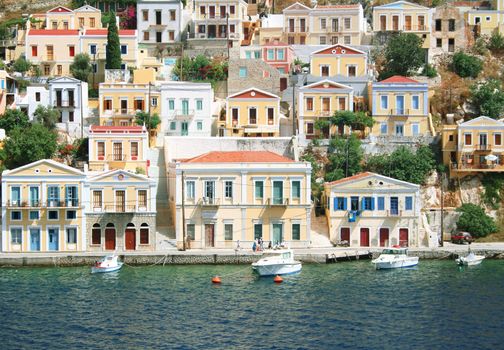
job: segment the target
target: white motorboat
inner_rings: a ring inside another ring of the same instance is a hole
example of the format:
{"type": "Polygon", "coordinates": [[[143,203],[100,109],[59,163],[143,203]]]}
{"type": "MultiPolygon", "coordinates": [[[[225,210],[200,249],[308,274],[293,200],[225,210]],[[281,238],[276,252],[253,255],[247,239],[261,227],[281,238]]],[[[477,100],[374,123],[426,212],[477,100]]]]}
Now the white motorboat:
{"type": "Polygon", "coordinates": [[[253,270],[257,272],[260,276],[281,275],[290,274],[295,273],[301,271],[302,266],[301,262],[294,260],[294,252],[290,249],[279,249],[277,250],[270,250],[265,252],[260,260],[252,264],[253,270]]]}
{"type": "Polygon", "coordinates": [[[485,256],[480,255],[476,255],[472,252],[468,252],[470,253],[468,255],[464,257],[460,257],[455,260],[458,265],[465,266],[473,266],[481,264],[481,263],[485,258],[485,256]]]}
{"type": "Polygon", "coordinates": [[[118,271],[123,266],[123,262],[122,262],[118,260],[118,256],[114,255],[108,255],[96,262],[95,266],[92,267],[91,272],[94,273],[101,273],[118,271]]]}
{"type": "Polygon", "coordinates": [[[380,255],[377,259],[372,260],[372,263],[375,265],[376,269],[382,269],[403,268],[417,266],[419,258],[417,257],[408,256],[407,248],[387,248],[389,249],[384,249],[380,255]]]}

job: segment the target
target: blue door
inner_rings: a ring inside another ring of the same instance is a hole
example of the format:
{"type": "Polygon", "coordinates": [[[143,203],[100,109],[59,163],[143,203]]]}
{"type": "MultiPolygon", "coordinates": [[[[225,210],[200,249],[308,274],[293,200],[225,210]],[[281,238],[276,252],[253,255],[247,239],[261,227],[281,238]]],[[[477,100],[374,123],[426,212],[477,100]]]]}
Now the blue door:
{"type": "Polygon", "coordinates": [[[30,228],[30,251],[40,251],[40,230],[37,228],[30,228]]]}
{"type": "Polygon", "coordinates": [[[390,200],[390,209],[391,215],[397,215],[399,214],[398,205],[398,197],[391,197],[390,200]]]}
{"type": "Polygon", "coordinates": [[[396,96],[396,114],[399,115],[404,115],[404,96],[396,96]]]}
{"type": "Polygon", "coordinates": [[[55,228],[50,228],[52,229],[48,229],[48,250],[52,251],[56,251],[58,250],[59,240],[59,229],[55,228]]]}

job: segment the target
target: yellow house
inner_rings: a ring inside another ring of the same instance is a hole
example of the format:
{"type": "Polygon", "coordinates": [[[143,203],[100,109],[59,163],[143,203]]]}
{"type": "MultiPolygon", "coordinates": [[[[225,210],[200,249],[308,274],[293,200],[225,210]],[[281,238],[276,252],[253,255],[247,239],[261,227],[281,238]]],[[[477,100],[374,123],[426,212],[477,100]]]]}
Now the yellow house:
{"type": "Polygon", "coordinates": [[[341,43],[347,45],[360,45],[362,37],[365,33],[367,24],[361,4],[342,4],[338,5],[316,5],[310,12],[310,19],[309,44],[316,45],[336,44],[341,43]]]}
{"type": "Polygon", "coordinates": [[[328,222],[331,241],[336,244],[347,245],[351,247],[388,247],[399,245],[404,247],[437,246],[437,237],[429,237],[424,231],[419,229],[421,205],[420,186],[369,172],[366,172],[324,184],[323,201],[328,222]]]}
{"type": "Polygon", "coordinates": [[[314,52],[310,55],[310,70],[312,75],[318,77],[344,76],[345,77],[361,77],[366,76],[368,71],[367,64],[367,54],[363,51],[341,44],[337,44],[319,50],[314,52]]]}
{"type": "Polygon", "coordinates": [[[371,131],[371,136],[381,136],[388,137],[392,136],[401,137],[416,137],[430,134],[428,116],[429,112],[428,91],[428,85],[403,76],[394,76],[379,82],[372,83],[369,89],[370,96],[369,100],[371,104],[370,109],[372,113],[375,123],[371,131]]]}
{"type": "MultiPolygon", "coordinates": [[[[299,89],[298,100],[298,127],[300,139],[312,139],[321,136],[324,138],[329,138],[330,134],[334,134],[336,130],[330,130],[326,128],[322,130],[318,130],[315,126],[317,120],[324,120],[329,121],[330,117],[337,111],[353,111],[353,88],[327,79],[304,86],[299,89]]],[[[338,130],[340,134],[344,130],[338,130]]]]}
{"type": "Polygon", "coordinates": [[[72,29],[95,28],[102,28],[101,17],[101,11],[89,5],[85,5],[77,9],[72,10],[63,6],[58,6],[46,12],[45,20],[46,22],[45,28],[53,30],[63,29],[64,30],[72,29]]]}
{"type": "Polygon", "coordinates": [[[86,220],[83,209],[87,200],[83,187],[86,177],[85,173],[79,170],[51,160],[41,160],[18,168],[4,171],[2,177],[2,252],[86,251],[86,245],[86,220]]]}
{"type": "Polygon", "coordinates": [[[89,196],[89,204],[86,208],[86,226],[88,237],[86,249],[90,251],[112,251],[155,250],[156,242],[156,182],[142,175],[123,170],[114,170],[96,173],[89,173],[85,186],[89,196]]]}
{"type": "Polygon", "coordinates": [[[451,177],[463,177],[467,175],[474,175],[479,173],[500,172],[504,172],[504,146],[503,142],[504,130],[504,122],[501,120],[497,120],[484,116],[479,117],[456,125],[445,125],[443,129],[442,136],[443,163],[449,167],[451,177]]]}
{"type": "Polygon", "coordinates": [[[431,19],[431,9],[417,4],[405,1],[398,1],[387,4],[373,7],[373,31],[376,33],[380,32],[384,33],[389,32],[399,32],[412,33],[416,34],[423,39],[423,48],[429,49],[430,45],[431,19]]]}
{"type": "Polygon", "coordinates": [[[290,45],[304,45],[308,43],[308,39],[310,27],[310,8],[298,2],[296,2],[283,10],[284,20],[283,28],[284,36],[282,41],[286,42],[290,45]]]}
{"type": "Polygon", "coordinates": [[[17,91],[16,86],[16,80],[9,75],[6,70],[0,70],[0,115],[4,114],[6,110],[12,106],[15,101],[17,91]]]}
{"type": "Polygon", "coordinates": [[[170,198],[170,207],[176,227],[177,246],[181,248],[183,244],[183,225],[185,225],[186,243],[189,236],[191,248],[235,248],[239,240],[241,247],[251,247],[254,239],[261,238],[268,244],[270,240],[273,245],[280,242],[286,242],[292,247],[307,247],[310,243],[311,177],[311,165],[306,162],[297,162],[272,152],[260,151],[236,151],[232,152],[211,152],[189,159],[176,161],[170,164],[168,170],[168,179],[170,198]],[[184,214],[185,222],[181,219],[184,214]]]}
{"type": "MultiPolygon", "coordinates": [[[[494,31],[496,30],[503,34],[504,28],[504,20],[501,20],[502,14],[502,10],[489,10],[471,9],[464,13],[464,16],[467,24],[472,31],[475,37],[478,37],[482,35],[491,36],[494,31]]],[[[500,6],[501,1],[499,1],[500,6]]]]}
{"type": "Polygon", "coordinates": [[[226,118],[225,123],[219,123],[219,129],[225,129],[222,133],[224,136],[247,137],[247,136],[264,137],[268,136],[273,137],[279,136],[280,98],[275,95],[256,88],[251,88],[226,97],[226,118]]]}
{"type": "Polygon", "coordinates": [[[160,115],[161,109],[160,88],[154,84],[155,80],[155,73],[153,69],[147,69],[145,70],[134,70],[133,83],[119,82],[105,82],[99,84],[99,105],[100,125],[117,126],[129,126],[134,124],[134,120],[137,112],[142,111],[148,113],[160,115]]]}
{"type": "Polygon", "coordinates": [[[93,171],[101,171],[111,169],[122,169],[139,173],[147,174],[149,165],[148,156],[148,136],[146,126],[102,126],[92,125],[89,130],[89,169],[93,171]]]}

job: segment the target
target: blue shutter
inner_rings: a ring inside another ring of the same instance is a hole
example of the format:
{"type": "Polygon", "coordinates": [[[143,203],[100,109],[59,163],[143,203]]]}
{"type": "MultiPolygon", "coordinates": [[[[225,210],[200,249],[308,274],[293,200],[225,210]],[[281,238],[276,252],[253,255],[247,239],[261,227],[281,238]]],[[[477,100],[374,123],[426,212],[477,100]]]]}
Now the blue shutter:
{"type": "Polygon", "coordinates": [[[338,207],[337,203],[338,199],[336,196],[333,201],[333,210],[336,211],[338,207]]]}
{"type": "Polygon", "coordinates": [[[371,197],[371,209],[372,211],[375,210],[375,198],[373,197],[371,197]]]}
{"type": "Polygon", "coordinates": [[[385,210],[385,202],[384,197],[378,197],[378,210],[385,210]]]}
{"type": "Polygon", "coordinates": [[[343,197],[343,210],[347,210],[347,198],[345,197],[343,197]]]}
{"type": "Polygon", "coordinates": [[[411,196],[407,196],[406,198],[405,205],[405,209],[408,210],[412,210],[412,198],[411,196]]]}

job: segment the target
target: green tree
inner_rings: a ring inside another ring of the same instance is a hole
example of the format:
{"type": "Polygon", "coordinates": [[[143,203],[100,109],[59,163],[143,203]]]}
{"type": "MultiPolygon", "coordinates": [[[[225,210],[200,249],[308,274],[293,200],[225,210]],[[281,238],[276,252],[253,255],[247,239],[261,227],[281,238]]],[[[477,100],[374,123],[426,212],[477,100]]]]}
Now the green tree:
{"type": "Polygon", "coordinates": [[[21,73],[24,78],[25,73],[29,71],[32,67],[32,63],[30,61],[23,57],[20,57],[14,62],[13,67],[14,71],[21,73]]]}
{"type": "Polygon", "coordinates": [[[436,163],[433,151],[427,146],[420,146],[414,153],[410,148],[403,146],[398,148],[389,155],[378,155],[369,157],[366,163],[366,170],[374,172],[400,180],[418,184],[422,184],[430,173],[435,169],[436,163]]]}
{"type": "Polygon", "coordinates": [[[425,52],[422,46],[423,40],[415,34],[409,33],[402,33],[391,36],[385,48],[385,61],[383,69],[380,75],[380,80],[395,75],[410,76],[417,72],[420,67],[424,65],[425,61],[425,52]]]}
{"type": "Polygon", "coordinates": [[[469,77],[472,78],[476,78],[483,69],[483,62],[478,58],[474,56],[466,54],[462,51],[458,51],[458,52],[454,54],[452,58],[451,67],[452,71],[459,75],[460,77],[465,78],[469,77]]]}
{"type": "Polygon", "coordinates": [[[504,48],[504,36],[500,34],[498,30],[494,30],[488,41],[487,47],[493,52],[496,53],[500,53],[504,48]]]}
{"type": "Polygon", "coordinates": [[[325,181],[332,181],[336,180],[359,173],[362,169],[363,152],[361,146],[361,142],[355,134],[348,136],[338,136],[332,139],[331,140],[329,145],[328,154],[329,163],[326,169],[325,181]]]}
{"type": "Polygon", "coordinates": [[[471,101],[478,114],[496,118],[500,117],[504,111],[504,93],[502,89],[501,81],[494,79],[490,79],[485,82],[477,83],[471,86],[471,101]]]}
{"type": "Polygon", "coordinates": [[[9,138],[5,141],[3,159],[5,165],[8,169],[12,169],[41,159],[48,159],[52,158],[57,149],[57,134],[50,130],[39,124],[34,124],[30,127],[26,128],[17,127],[12,130],[9,138]]]}
{"type": "Polygon", "coordinates": [[[138,111],[135,117],[135,123],[138,125],[144,125],[150,130],[155,130],[160,123],[161,121],[158,115],[156,114],[149,115],[149,113],[141,111],[138,111]]]}
{"type": "Polygon", "coordinates": [[[20,110],[16,109],[8,109],[0,118],[0,128],[5,130],[6,134],[9,135],[14,128],[18,127],[22,129],[29,127],[30,123],[28,116],[20,110]]]}
{"type": "Polygon", "coordinates": [[[106,69],[121,69],[121,57],[120,44],[118,30],[115,13],[113,11],[110,15],[110,19],[108,25],[107,43],[106,52],[106,69]]]}
{"type": "Polygon", "coordinates": [[[374,119],[370,116],[363,112],[341,111],[336,111],[332,117],[331,117],[330,121],[332,125],[341,126],[350,126],[354,130],[365,130],[365,128],[371,128],[374,124],[374,119]]]}
{"type": "Polygon", "coordinates": [[[74,58],[73,62],[70,66],[70,71],[73,77],[80,80],[84,82],[88,82],[88,78],[92,71],[92,67],[90,61],[90,56],[85,53],[80,53],[82,54],[77,54],[74,58]]]}
{"type": "Polygon", "coordinates": [[[40,104],[36,109],[34,113],[34,120],[48,129],[52,130],[56,128],[56,124],[60,118],[60,112],[56,109],[52,107],[46,107],[40,104]]]}
{"type": "Polygon", "coordinates": [[[477,237],[484,237],[491,233],[494,233],[498,231],[497,225],[493,219],[487,215],[483,209],[479,206],[471,203],[467,203],[456,209],[457,212],[461,213],[456,225],[458,230],[465,231],[469,232],[472,236],[477,237]]]}

